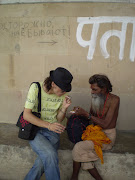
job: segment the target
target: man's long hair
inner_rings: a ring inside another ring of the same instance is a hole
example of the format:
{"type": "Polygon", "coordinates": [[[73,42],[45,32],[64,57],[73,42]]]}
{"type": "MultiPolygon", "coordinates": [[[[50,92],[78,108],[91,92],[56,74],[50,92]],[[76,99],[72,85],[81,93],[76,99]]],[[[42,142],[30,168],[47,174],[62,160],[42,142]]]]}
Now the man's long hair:
{"type": "Polygon", "coordinates": [[[106,75],[98,74],[94,74],[96,75],[91,76],[89,80],[89,83],[92,84],[97,84],[98,87],[102,89],[102,88],[106,88],[107,92],[112,92],[112,85],[110,81],[106,75]]]}
{"type": "Polygon", "coordinates": [[[50,90],[52,86],[51,87],[52,81],[50,76],[48,77],[44,80],[44,85],[46,88],[48,92],[50,90]]]}

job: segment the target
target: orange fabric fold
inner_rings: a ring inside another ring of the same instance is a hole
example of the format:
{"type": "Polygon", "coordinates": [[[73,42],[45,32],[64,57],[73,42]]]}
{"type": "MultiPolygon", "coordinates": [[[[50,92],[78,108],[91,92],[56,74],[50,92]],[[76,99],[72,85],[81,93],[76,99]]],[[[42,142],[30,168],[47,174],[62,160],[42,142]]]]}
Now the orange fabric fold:
{"type": "Polygon", "coordinates": [[[102,128],[98,125],[91,125],[87,126],[85,131],[84,131],[82,135],[82,139],[83,141],[85,140],[89,140],[93,141],[94,145],[94,148],[96,153],[100,159],[102,164],[104,163],[103,159],[102,144],[110,144],[111,142],[111,141],[102,130],[102,128]]]}

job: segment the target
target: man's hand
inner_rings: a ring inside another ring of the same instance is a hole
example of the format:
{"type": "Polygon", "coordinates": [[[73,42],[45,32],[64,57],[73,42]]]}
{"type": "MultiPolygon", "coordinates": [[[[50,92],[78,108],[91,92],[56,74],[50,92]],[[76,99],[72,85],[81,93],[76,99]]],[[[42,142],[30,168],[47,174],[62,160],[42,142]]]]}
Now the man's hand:
{"type": "Polygon", "coordinates": [[[87,117],[88,116],[89,116],[88,112],[86,111],[82,108],[77,106],[78,107],[74,107],[73,111],[70,111],[71,114],[73,114],[73,113],[77,115],[82,115],[87,117]]]}

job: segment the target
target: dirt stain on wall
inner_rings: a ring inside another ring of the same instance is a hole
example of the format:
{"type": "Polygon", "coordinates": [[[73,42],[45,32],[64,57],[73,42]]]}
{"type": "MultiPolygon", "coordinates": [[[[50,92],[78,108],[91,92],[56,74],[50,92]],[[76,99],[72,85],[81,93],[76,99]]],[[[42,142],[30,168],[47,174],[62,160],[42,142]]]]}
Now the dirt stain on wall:
{"type": "Polygon", "coordinates": [[[15,83],[14,74],[14,56],[13,55],[9,55],[9,79],[8,86],[12,88],[15,87],[15,83]]]}

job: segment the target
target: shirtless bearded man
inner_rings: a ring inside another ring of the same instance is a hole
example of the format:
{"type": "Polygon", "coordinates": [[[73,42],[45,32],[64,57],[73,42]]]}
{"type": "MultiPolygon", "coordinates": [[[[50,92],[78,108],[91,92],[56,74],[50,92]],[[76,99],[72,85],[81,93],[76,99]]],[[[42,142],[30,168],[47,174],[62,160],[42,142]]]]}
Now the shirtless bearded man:
{"type": "MultiPolygon", "coordinates": [[[[85,116],[92,121],[94,125],[98,125],[102,127],[103,131],[111,141],[111,143],[109,144],[103,144],[103,146],[102,150],[107,150],[111,149],[114,144],[116,136],[116,130],[115,128],[118,115],[119,107],[120,100],[119,97],[111,93],[112,91],[112,86],[110,81],[107,76],[98,74],[96,74],[91,77],[90,77],[89,81],[90,85],[92,98],[91,103],[90,113],[89,113],[80,107],[75,107],[74,110],[76,115],[83,115],[85,116]]],[[[83,170],[88,170],[88,172],[97,180],[102,180],[102,178],[99,174],[93,162],[99,159],[95,151],[94,150],[94,145],[92,141],[85,140],[87,141],[81,141],[75,144],[75,145],[72,152],[73,158],[73,173],[71,179],[72,180],[78,180],[78,176],[80,168],[81,166],[83,170]]]]}

